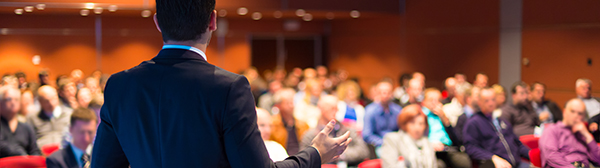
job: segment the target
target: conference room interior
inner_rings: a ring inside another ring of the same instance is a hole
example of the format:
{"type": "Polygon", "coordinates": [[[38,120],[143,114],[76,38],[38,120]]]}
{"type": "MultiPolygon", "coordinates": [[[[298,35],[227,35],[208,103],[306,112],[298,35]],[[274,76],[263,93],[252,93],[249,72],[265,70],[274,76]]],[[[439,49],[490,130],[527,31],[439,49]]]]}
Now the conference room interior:
{"type": "MultiPolygon", "coordinates": [[[[306,93],[306,84],[311,82],[305,75],[315,71],[313,78],[321,84],[323,94],[338,96],[337,86],[347,81],[358,83],[360,104],[366,108],[377,95],[377,87],[382,81],[392,84],[393,88],[402,88],[401,75],[419,72],[425,76],[423,89],[432,88],[439,90],[443,97],[448,96],[447,79],[463,73],[467,82],[473,84],[477,74],[485,74],[488,78],[486,86],[498,85],[504,88],[507,104],[512,102],[511,89],[515,82],[522,81],[528,85],[527,90],[536,82],[544,84],[546,98],[554,101],[562,110],[571,98],[577,98],[576,81],[583,78],[600,83],[600,67],[596,64],[600,56],[600,1],[589,0],[576,2],[556,0],[533,1],[517,0],[476,0],[454,1],[404,0],[216,0],[217,27],[205,52],[207,62],[231,72],[245,76],[249,79],[257,107],[262,94],[269,94],[272,81],[278,80],[283,88],[290,87],[298,93],[306,93]],[[296,84],[288,85],[290,76],[297,76],[296,84]]],[[[110,75],[133,67],[156,56],[163,46],[162,38],[154,23],[155,2],[151,0],[0,0],[0,71],[2,87],[8,87],[16,81],[21,92],[31,91],[38,108],[31,113],[39,113],[38,91],[41,71],[50,79],[48,85],[60,92],[58,80],[79,78],[74,82],[77,89],[87,88],[87,78],[94,78],[100,88],[91,93],[88,107],[98,114],[101,103],[103,86],[110,75]],[[17,74],[25,74],[23,82],[17,74]],[[100,100],[99,106],[91,107],[100,100]]],[[[369,155],[360,162],[350,164],[337,162],[325,166],[378,167],[382,165],[378,148],[370,144],[369,155]]],[[[51,153],[39,146],[41,158],[25,158],[46,166],[45,160],[51,153]]],[[[600,95],[600,90],[590,83],[592,97],[600,95]]],[[[53,152],[63,148],[63,143],[52,145],[53,152]]],[[[267,110],[271,115],[275,115],[272,102],[267,110]]],[[[523,163],[539,166],[524,158],[523,163]]]]}

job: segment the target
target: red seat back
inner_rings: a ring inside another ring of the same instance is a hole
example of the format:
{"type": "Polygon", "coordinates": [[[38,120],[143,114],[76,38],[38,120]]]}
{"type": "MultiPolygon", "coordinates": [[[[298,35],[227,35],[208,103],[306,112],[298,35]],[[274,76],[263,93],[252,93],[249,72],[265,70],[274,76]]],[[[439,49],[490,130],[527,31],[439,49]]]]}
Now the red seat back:
{"type": "Polygon", "coordinates": [[[368,160],[363,162],[358,165],[358,168],[381,168],[381,163],[382,165],[381,161],[382,163],[381,159],[371,159],[373,160],[368,160]]]}
{"type": "Polygon", "coordinates": [[[49,144],[42,146],[41,150],[44,155],[49,156],[54,152],[59,150],[59,144],[49,144]]]}
{"type": "Polygon", "coordinates": [[[321,165],[321,168],[337,168],[337,165],[335,164],[325,164],[321,165]]]}
{"type": "Polygon", "coordinates": [[[0,158],[0,168],[45,168],[46,166],[45,157],[41,156],[14,156],[10,157],[0,158]]]}
{"type": "Polygon", "coordinates": [[[540,138],[533,135],[524,135],[519,137],[520,140],[523,144],[531,149],[534,149],[539,147],[539,140],[540,138]]]}
{"type": "Polygon", "coordinates": [[[536,167],[541,167],[542,165],[541,161],[540,150],[537,148],[533,149],[531,149],[529,153],[530,159],[531,164],[536,167]]]}

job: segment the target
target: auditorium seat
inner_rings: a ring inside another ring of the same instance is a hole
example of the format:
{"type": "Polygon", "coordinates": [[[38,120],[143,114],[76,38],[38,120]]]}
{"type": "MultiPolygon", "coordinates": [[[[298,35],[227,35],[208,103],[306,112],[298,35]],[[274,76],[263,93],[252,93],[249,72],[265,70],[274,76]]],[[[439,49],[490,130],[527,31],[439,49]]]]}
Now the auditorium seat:
{"type": "Polygon", "coordinates": [[[46,166],[45,159],[46,161],[45,157],[41,156],[14,156],[10,157],[0,158],[0,167],[3,168],[45,168],[46,166]]]}
{"type": "Polygon", "coordinates": [[[358,168],[381,168],[381,163],[382,165],[381,161],[382,163],[381,159],[371,159],[373,160],[368,160],[363,162],[358,165],[358,168]]]}
{"type": "Polygon", "coordinates": [[[59,146],[61,145],[57,144],[48,144],[43,146],[42,146],[41,150],[42,152],[45,156],[49,156],[54,152],[59,150],[59,146]]]}

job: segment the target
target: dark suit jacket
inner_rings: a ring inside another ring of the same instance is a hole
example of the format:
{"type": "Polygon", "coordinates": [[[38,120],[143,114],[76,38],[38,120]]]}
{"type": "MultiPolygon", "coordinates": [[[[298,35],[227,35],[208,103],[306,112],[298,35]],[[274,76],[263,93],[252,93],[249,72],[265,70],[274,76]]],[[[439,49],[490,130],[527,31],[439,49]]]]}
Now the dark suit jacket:
{"type": "Polygon", "coordinates": [[[250,167],[256,168],[267,167],[320,167],[320,156],[315,148],[308,148],[282,162],[275,163],[271,161],[258,129],[254,101],[246,78],[229,72],[206,62],[201,56],[191,51],[178,49],[163,49],[156,57],[133,68],[112,75],[106,86],[105,101],[100,114],[102,121],[99,127],[92,156],[92,167],[98,168],[111,167],[126,167],[130,164],[132,168],[175,167],[250,167]]]}
{"type": "Polygon", "coordinates": [[[459,142],[462,144],[464,143],[463,137],[463,133],[464,127],[466,124],[468,119],[465,113],[464,113],[460,115],[458,119],[455,127],[454,128],[456,129],[455,133],[459,142]]]}
{"type": "Polygon", "coordinates": [[[74,154],[72,150],[72,146],[69,144],[64,148],[51,154],[46,160],[47,168],[80,168],[78,164],[74,154]]]}

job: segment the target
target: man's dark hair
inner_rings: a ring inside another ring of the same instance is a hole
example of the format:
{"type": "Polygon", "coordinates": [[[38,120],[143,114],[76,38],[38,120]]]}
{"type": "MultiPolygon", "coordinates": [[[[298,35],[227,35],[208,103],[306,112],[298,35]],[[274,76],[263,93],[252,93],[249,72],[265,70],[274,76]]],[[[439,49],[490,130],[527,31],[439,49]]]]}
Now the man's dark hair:
{"type": "Polygon", "coordinates": [[[531,86],[530,90],[533,91],[534,90],[536,85],[540,85],[541,86],[545,89],[546,89],[546,85],[540,82],[536,82],[538,81],[534,82],[531,86]]]}
{"type": "Polygon", "coordinates": [[[79,120],[80,121],[86,121],[84,122],[93,121],[98,122],[96,114],[93,110],[86,108],[76,108],[78,109],[74,109],[70,119],[71,126],[74,126],[75,122],[75,121],[79,120]]]}
{"type": "Polygon", "coordinates": [[[183,41],[196,40],[200,39],[202,34],[205,33],[210,21],[211,14],[215,8],[215,0],[156,0],[156,6],[157,14],[156,12],[157,21],[162,33],[163,41],[183,41]]]}
{"type": "Polygon", "coordinates": [[[410,80],[412,77],[412,75],[407,73],[402,73],[404,74],[401,74],[399,78],[399,82],[400,86],[403,86],[403,81],[406,80],[410,80]]]}
{"type": "Polygon", "coordinates": [[[18,78],[26,78],[26,74],[24,72],[20,71],[19,71],[15,73],[15,76],[18,78]]]}
{"type": "Polygon", "coordinates": [[[528,86],[525,82],[521,81],[517,81],[519,82],[515,82],[511,87],[511,93],[514,94],[516,93],[516,89],[519,85],[520,86],[524,89],[527,89],[527,85],[528,86]]]}

